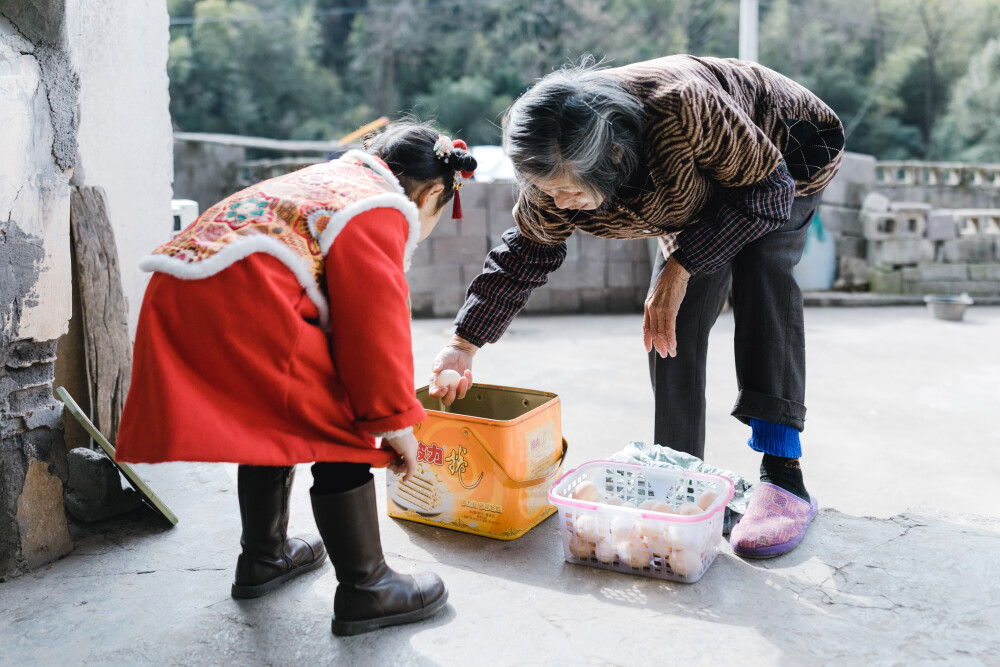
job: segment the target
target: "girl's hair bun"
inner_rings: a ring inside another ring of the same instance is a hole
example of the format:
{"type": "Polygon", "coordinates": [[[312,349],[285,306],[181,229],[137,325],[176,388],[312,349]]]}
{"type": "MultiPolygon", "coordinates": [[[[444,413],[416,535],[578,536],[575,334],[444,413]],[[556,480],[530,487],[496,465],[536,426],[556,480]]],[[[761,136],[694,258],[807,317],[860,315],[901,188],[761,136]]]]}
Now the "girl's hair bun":
{"type": "Polygon", "coordinates": [[[476,170],[478,163],[474,156],[470,153],[460,148],[455,148],[452,154],[452,159],[450,163],[456,171],[472,172],[476,170]]]}

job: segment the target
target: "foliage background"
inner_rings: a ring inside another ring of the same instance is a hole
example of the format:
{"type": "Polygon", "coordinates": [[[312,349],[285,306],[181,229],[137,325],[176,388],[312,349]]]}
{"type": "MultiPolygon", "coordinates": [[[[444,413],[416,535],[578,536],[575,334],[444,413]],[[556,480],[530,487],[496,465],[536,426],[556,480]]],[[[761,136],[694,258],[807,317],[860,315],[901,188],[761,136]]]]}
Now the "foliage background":
{"type": "MultiPolygon", "coordinates": [[[[587,51],[615,66],[674,53],[737,57],[739,0],[167,0],[172,22],[169,67],[172,116],[177,127],[186,131],[223,132],[279,138],[334,139],[379,116],[406,113],[437,120],[448,131],[474,144],[498,144],[500,119],[506,107],[536,79],[587,51]]],[[[1000,162],[1000,0],[760,0],[760,62],[808,86],[836,110],[848,129],[848,149],[887,159],[934,159],[1000,162]]]]}

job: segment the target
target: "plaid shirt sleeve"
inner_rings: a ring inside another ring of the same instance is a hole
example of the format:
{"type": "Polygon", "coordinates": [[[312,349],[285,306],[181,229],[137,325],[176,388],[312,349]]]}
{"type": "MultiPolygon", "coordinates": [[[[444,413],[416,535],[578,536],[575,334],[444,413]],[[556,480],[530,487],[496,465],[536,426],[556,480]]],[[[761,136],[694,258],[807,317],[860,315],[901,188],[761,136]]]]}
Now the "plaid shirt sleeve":
{"type": "Polygon", "coordinates": [[[503,233],[501,245],[491,250],[486,259],[483,272],[473,280],[469,288],[466,301],[456,318],[456,333],[479,348],[486,343],[494,343],[499,340],[515,316],[527,302],[532,290],[545,284],[549,274],[559,268],[566,257],[567,247],[565,242],[550,245],[534,242],[522,235],[516,226],[503,233]]]}
{"type": "Polygon", "coordinates": [[[670,255],[690,273],[712,273],[724,267],[745,245],[778,228],[789,219],[796,185],[783,161],[773,173],[757,183],[743,187],[722,188],[716,202],[707,209],[709,220],[683,230],[676,237],[676,250],[670,255]]]}

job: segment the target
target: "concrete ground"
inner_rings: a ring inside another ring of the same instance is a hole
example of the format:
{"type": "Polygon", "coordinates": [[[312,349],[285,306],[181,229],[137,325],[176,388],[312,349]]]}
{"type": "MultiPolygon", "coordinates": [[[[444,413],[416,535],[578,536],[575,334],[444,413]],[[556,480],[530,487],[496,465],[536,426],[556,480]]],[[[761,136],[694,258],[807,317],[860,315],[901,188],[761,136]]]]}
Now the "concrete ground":
{"type": "MultiPolygon", "coordinates": [[[[452,591],[447,610],[431,621],[352,638],[336,638],[328,632],[335,580],[331,567],[303,576],[260,600],[236,601],[228,597],[240,534],[233,465],[198,464],[143,466],[139,471],[181,519],[174,529],[166,529],[145,511],[74,529],[78,548],[64,560],[0,585],[0,665],[202,665],[206,664],[497,665],[719,665],[1000,664],[1000,447],[1000,350],[1000,306],[973,307],[962,324],[933,321],[923,307],[807,308],[809,420],[803,439],[805,480],[823,508],[802,545],[785,557],[759,562],[735,558],[726,543],[702,580],[692,585],[664,582],[564,563],[557,519],[551,518],[517,541],[504,542],[383,518],[381,525],[387,558],[399,570],[434,569],[452,591]]],[[[502,341],[481,351],[474,368],[476,381],[552,391],[561,395],[568,467],[619,451],[628,440],[650,438],[652,404],[640,334],[641,316],[522,317],[502,341]]],[[[759,458],[744,445],[749,429],[727,415],[736,393],[731,346],[734,319],[724,313],[712,334],[708,374],[708,461],[754,479],[759,458]]],[[[429,362],[448,336],[448,321],[422,320],[413,322],[418,384],[425,384],[429,362]]],[[[292,530],[314,531],[308,500],[309,472],[303,465],[293,492],[292,530]]],[[[383,475],[376,475],[384,513],[383,475]]]]}

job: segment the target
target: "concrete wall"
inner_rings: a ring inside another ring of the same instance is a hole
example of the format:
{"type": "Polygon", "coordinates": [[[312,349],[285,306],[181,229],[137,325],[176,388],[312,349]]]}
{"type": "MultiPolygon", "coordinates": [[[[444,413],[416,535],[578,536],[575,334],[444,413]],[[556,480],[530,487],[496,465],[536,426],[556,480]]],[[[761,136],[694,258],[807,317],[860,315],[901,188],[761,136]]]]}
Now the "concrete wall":
{"type": "Polygon", "coordinates": [[[67,0],[67,38],[72,61],[80,75],[79,152],[76,180],[80,185],[99,186],[105,190],[119,253],[123,287],[129,310],[130,331],[133,338],[142,298],[149,276],[138,269],[137,262],[157,245],[170,239],[172,220],[170,205],[173,165],[167,70],[169,19],[164,0],[67,0]]]}
{"type": "Polygon", "coordinates": [[[0,4],[0,168],[0,579],[59,557],[72,548],[63,507],[63,486],[68,474],[61,422],[62,408],[52,397],[58,339],[67,332],[72,314],[70,235],[70,183],[100,186],[107,190],[133,328],[146,280],[135,268],[139,258],[170,233],[171,128],[168,115],[166,70],[168,17],[162,0],[119,2],[108,0],[8,0],[0,4]]]}

